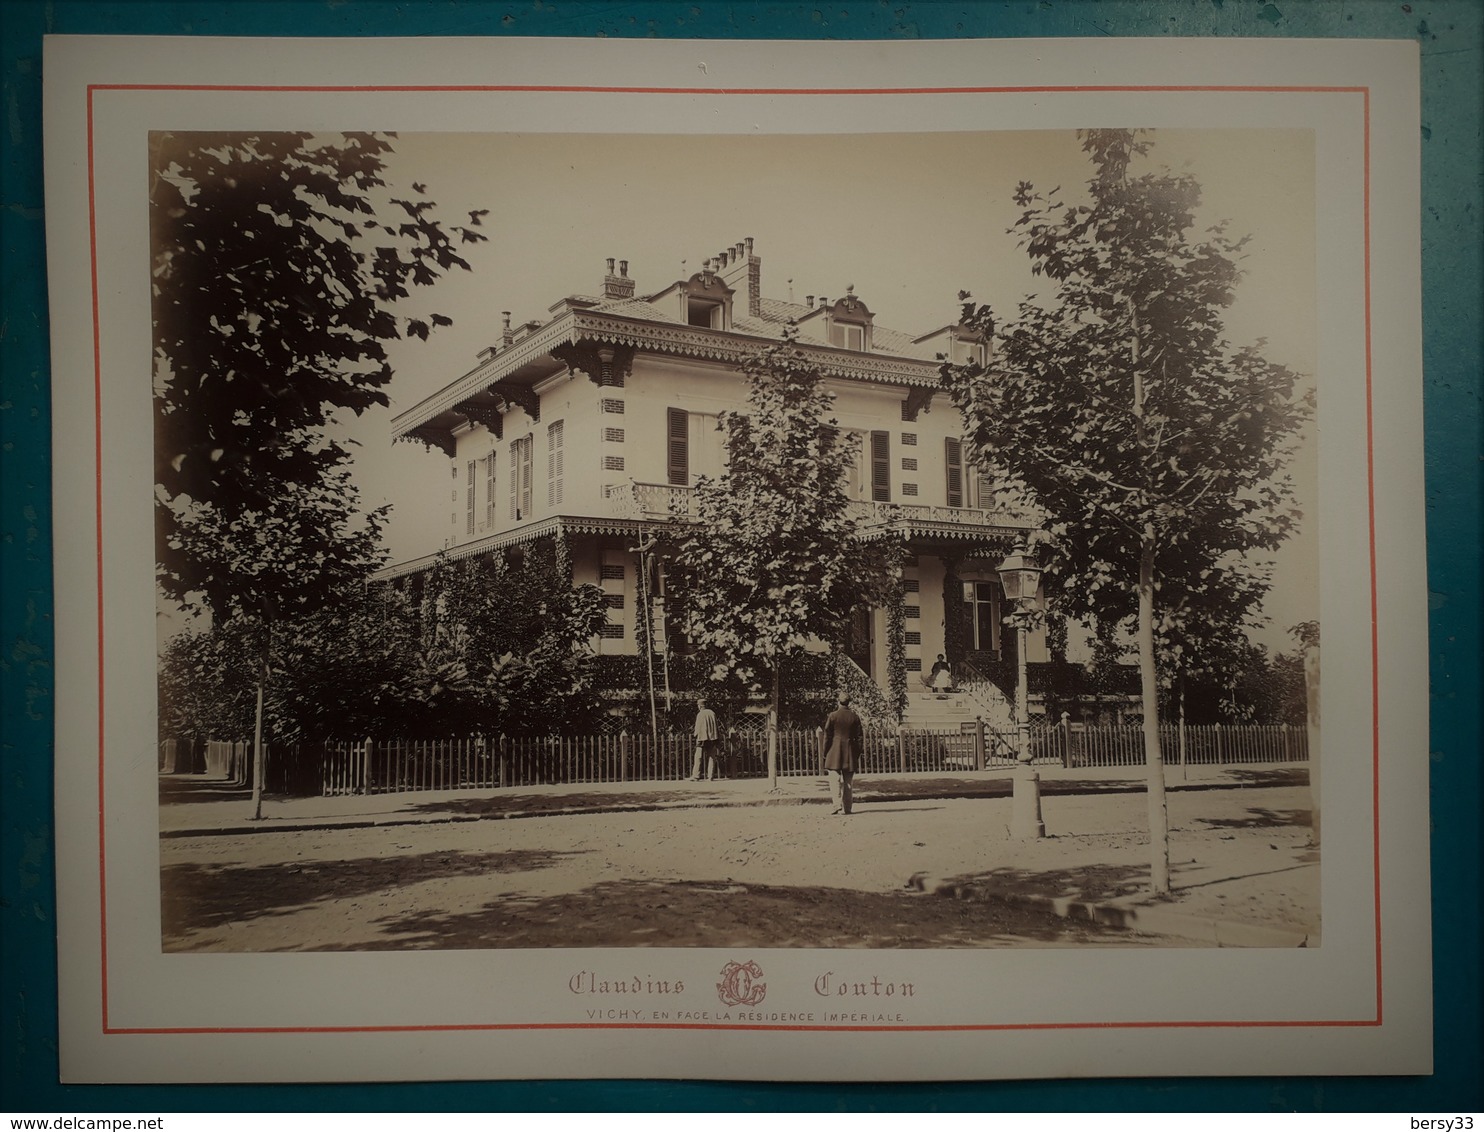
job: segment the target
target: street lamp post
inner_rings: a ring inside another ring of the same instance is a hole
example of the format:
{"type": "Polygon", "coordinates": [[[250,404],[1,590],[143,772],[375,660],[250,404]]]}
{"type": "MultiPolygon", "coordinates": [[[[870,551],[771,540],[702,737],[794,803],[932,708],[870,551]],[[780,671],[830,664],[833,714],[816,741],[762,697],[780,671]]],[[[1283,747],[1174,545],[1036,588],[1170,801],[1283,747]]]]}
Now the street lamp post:
{"type": "Polygon", "coordinates": [[[1032,554],[1022,543],[997,567],[1006,599],[1015,603],[1016,609],[1007,619],[1017,630],[1017,681],[1016,714],[1018,730],[1017,763],[1013,777],[1011,836],[1018,839],[1033,839],[1045,836],[1039,793],[1039,773],[1032,768],[1028,695],[1027,631],[1035,617],[1033,606],[1042,570],[1032,554]]]}

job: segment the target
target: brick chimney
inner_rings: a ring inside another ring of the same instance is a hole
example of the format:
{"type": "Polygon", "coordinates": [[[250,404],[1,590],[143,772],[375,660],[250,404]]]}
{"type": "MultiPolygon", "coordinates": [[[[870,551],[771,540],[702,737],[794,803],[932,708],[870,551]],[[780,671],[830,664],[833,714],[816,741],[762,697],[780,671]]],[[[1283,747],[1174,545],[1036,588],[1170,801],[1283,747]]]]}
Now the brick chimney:
{"type": "Polygon", "coordinates": [[[628,261],[624,260],[618,263],[618,274],[614,274],[615,259],[609,257],[606,261],[607,272],[603,282],[603,298],[613,300],[632,299],[635,293],[635,281],[628,277],[628,261]]]}
{"type": "Polygon", "coordinates": [[[761,259],[753,253],[753,238],[749,237],[721,252],[716,258],[718,269],[725,283],[736,291],[746,291],[748,315],[755,318],[761,316],[761,286],[760,281],[761,259]]]}
{"type": "Polygon", "coordinates": [[[747,290],[749,315],[755,318],[761,316],[761,258],[753,254],[753,237],[747,237],[742,244],[747,266],[747,290]]]}

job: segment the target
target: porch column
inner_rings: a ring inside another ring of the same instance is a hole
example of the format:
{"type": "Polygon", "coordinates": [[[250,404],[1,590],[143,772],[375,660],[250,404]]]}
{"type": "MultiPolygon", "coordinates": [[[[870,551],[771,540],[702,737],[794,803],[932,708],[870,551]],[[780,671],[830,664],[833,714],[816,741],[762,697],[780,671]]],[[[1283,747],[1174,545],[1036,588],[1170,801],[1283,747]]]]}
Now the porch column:
{"type": "Polygon", "coordinates": [[[894,590],[883,613],[885,622],[886,700],[899,722],[905,710],[908,685],[908,662],[906,652],[906,633],[921,624],[920,617],[919,593],[906,594],[903,576],[898,572],[894,590]],[[917,617],[909,617],[914,611],[917,617]]]}
{"type": "Polygon", "coordinates": [[[943,625],[943,650],[950,665],[957,665],[965,658],[969,644],[964,612],[963,581],[958,572],[963,560],[963,555],[949,555],[940,558],[944,571],[942,585],[943,625]]]}

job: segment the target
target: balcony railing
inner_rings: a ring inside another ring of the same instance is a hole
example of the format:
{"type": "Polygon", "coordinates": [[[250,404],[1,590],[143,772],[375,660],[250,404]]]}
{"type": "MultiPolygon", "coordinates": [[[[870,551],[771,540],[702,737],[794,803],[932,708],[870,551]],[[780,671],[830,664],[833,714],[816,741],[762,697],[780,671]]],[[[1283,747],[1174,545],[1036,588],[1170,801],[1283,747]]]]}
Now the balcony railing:
{"type": "MultiPolygon", "coordinates": [[[[849,515],[863,526],[884,526],[900,522],[935,523],[960,525],[1025,526],[1029,521],[1026,516],[1008,509],[988,510],[973,508],[851,500],[848,505],[849,515]]],[[[607,488],[609,503],[616,518],[686,521],[695,519],[694,490],[687,486],[630,481],[607,488]]]]}
{"type": "Polygon", "coordinates": [[[849,505],[849,512],[862,526],[884,526],[896,523],[937,523],[957,525],[1025,526],[1029,521],[1027,517],[1006,509],[989,510],[974,508],[852,500],[849,505]]]}
{"type": "Polygon", "coordinates": [[[615,484],[607,488],[608,498],[613,514],[618,518],[683,521],[695,518],[694,493],[690,487],[666,484],[631,482],[615,484]]]}

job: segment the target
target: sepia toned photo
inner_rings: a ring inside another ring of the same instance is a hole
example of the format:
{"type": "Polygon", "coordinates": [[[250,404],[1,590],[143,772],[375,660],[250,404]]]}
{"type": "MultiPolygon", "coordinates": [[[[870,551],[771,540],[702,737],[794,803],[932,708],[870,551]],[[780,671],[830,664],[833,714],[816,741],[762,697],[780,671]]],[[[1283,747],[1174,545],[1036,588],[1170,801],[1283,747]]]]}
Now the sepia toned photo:
{"type": "Polygon", "coordinates": [[[150,140],[159,667],[161,939],[166,952],[546,948],[1313,948],[1320,944],[1319,622],[1316,543],[1314,133],[1308,130],[1126,130],[734,136],[153,132],[150,140]]]}
{"type": "Polygon", "coordinates": [[[1428,1071],[1429,1031],[1425,594],[1421,527],[1415,59],[1389,45],[1090,43],[743,44],[611,41],[200,41],[187,57],[165,40],[60,39],[48,59],[48,239],[57,425],[57,858],[63,1079],[230,1081],[637,1077],[823,1080],[1428,1071]]]}

